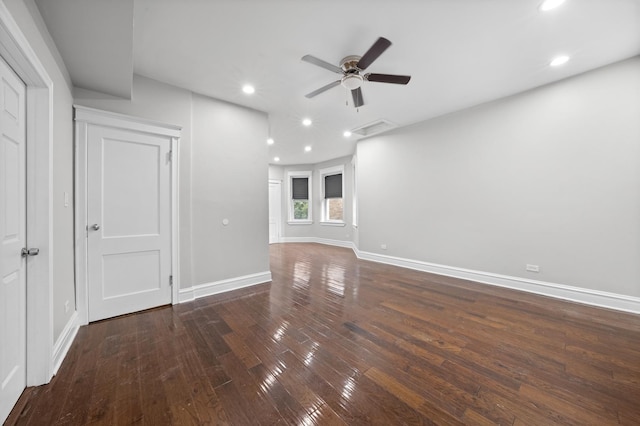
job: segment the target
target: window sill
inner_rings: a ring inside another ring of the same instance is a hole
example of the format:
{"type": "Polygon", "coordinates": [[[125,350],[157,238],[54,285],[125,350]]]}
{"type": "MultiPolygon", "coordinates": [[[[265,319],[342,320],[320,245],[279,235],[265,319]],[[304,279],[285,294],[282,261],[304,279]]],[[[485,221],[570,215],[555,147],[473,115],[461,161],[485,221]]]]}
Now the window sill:
{"type": "Polygon", "coordinates": [[[323,226],[328,226],[343,227],[345,226],[345,222],[329,221],[323,221],[319,224],[323,226]]]}
{"type": "Polygon", "coordinates": [[[288,221],[287,223],[290,225],[309,225],[313,224],[313,221],[309,220],[298,220],[294,221],[288,221]]]}

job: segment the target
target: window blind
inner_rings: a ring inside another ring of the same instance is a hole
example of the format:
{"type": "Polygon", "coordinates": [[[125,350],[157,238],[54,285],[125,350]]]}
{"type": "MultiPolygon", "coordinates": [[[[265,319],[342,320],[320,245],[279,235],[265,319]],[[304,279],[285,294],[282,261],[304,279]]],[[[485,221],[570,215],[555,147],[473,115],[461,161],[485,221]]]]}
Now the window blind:
{"type": "Polygon", "coordinates": [[[338,174],[325,176],[325,189],[324,193],[325,195],[325,199],[334,198],[342,198],[342,173],[338,174]]]}
{"type": "Polygon", "coordinates": [[[308,178],[292,178],[292,198],[295,200],[309,200],[308,182],[308,178]]]}

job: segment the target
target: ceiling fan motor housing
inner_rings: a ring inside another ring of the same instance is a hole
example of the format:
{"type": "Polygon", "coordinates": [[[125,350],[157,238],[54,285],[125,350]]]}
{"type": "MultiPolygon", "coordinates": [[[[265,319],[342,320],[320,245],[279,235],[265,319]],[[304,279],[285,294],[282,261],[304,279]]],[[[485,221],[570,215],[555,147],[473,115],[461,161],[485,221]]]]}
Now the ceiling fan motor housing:
{"type": "Polygon", "coordinates": [[[343,70],[346,74],[354,73],[358,73],[360,69],[356,68],[362,56],[355,55],[351,55],[342,59],[340,63],[343,70]]]}
{"type": "Polygon", "coordinates": [[[359,73],[360,70],[356,67],[361,57],[357,55],[351,55],[342,59],[341,63],[341,67],[344,73],[344,75],[341,80],[341,85],[345,88],[349,90],[353,90],[358,88],[362,86],[363,81],[363,77],[359,73]]]}

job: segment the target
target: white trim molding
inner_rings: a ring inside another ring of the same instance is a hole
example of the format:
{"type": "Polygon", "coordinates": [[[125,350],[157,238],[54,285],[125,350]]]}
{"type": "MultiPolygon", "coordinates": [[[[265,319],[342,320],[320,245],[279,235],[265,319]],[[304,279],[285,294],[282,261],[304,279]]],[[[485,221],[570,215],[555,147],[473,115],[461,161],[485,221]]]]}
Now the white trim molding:
{"type": "Polygon", "coordinates": [[[491,273],[443,265],[361,251],[354,248],[356,256],[360,259],[446,276],[537,294],[584,304],[633,313],[640,314],[640,298],[565,285],[491,273]]]}
{"type": "Polygon", "coordinates": [[[89,315],[87,265],[88,256],[87,238],[87,204],[88,200],[87,187],[87,154],[88,130],[90,126],[98,126],[115,128],[156,135],[168,138],[170,142],[171,152],[170,212],[171,218],[171,250],[172,304],[178,303],[179,296],[178,291],[180,284],[179,244],[180,240],[179,217],[179,204],[178,183],[179,169],[178,146],[181,133],[181,127],[146,119],[82,106],[74,104],[75,138],[75,175],[75,236],[76,266],[76,308],[79,316],[78,321],[81,326],[89,323],[89,315]]]}
{"type": "Polygon", "coordinates": [[[208,283],[201,284],[188,288],[179,290],[179,303],[189,302],[204,297],[226,292],[272,281],[271,271],[264,272],[237,277],[208,283]]]}
{"type": "Polygon", "coordinates": [[[53,375],[52,357],[53,351],[53,251],[53,208],[53,159],[52,155],[53,139],[53,82],[40,60],[4,3],[0,1],[0,55],[26,84],[27,95],[26,102],[26,112],[27,132],[26,139],[27,161],[27,241],[28,247],[39,247],[40,254],[27,262],[26,328],[26,386],[35,386],[48,383],[53,375]]]}
{"type": "Polygon", "coordinates": [[[172,238],[172,251],[171,255],[172,269],[171,281],[172,289],[172,304],[179,304],[179,296],[178,291],[181,283],[180,276],[180,229],[179,189],[180,185],[179,178],[179,165],[180,161],[179,150],[179,135],[171,138],[171,216],[172,228],[171,232],[172,238]]]}
{"type": "Polygon", "coordinates": [[[78,121],[106,127],[119,128],[157,135],[167,136],[177,138],[181,137],[181,127],[144,118],[136,117],[88,107],[74,104],[75,114],[75,120],[78,121]]]}
{"type": "Polygon", "coordinates": [[[313,237],[288,237],[281,239],[281,243],[315,243],[352,249],[358,259],[400,267],[445,276],[501,287],[517,290],[593,306],[640,314],[640,298],[636,297],[600,291],[565,285],[491,273],[397,257],[368,252],[360,251],[354,243],[349,241],[332,240],[313,237]]]}
{"type": "Polygon", "coordinates": [[[352,249],[356,253],[356,247],[352,241],[338,240],[328,239],[313,237],[285,237],[281,239],[281,243],[314,243],[327,245],[348,248],[352,249]]]}
{"type": "Polygon", "coordinates": [[[282,235],[283,231],[282,198],[283,200],[282,187],[282,181],[277,179],[268,179],[269,191],[269,204],[268,208],[269,220],[269,244],[278,243],[282,235]],[[274,239],[272,236],[272,220],[275,220],[276,234],[274,239]],[[273,195],[272,187],[274,190],[276,199],[272,199],[272,193],[273,195]]]}
{"type": "Polygon", "coordinates": [[[70,318],[53,347],[53,356],[52,360],[53,370],[53,375],[57,374],[58,371],[76,336],[80,326],[78,319],[80,319],[76,310],[70,318]]]}
{"type": "Polygon", "coordinates": [[[358,192],[357,175],[358,177],[357,170],[357,154],[354,154],[351,161],[352,173],[352,223],[354,228],[357,228],[358,224],[358,192]]]}

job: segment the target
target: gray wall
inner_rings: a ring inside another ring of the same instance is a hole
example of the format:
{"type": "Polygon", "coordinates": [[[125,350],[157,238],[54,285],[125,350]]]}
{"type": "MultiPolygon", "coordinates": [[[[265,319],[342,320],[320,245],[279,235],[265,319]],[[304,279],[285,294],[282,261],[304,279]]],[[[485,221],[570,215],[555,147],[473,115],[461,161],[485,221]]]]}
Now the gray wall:
{"type": "Polygon", "coordinates": [[[53,190],[53,238],[52,242],[53,274],[53,302],[54,341],[57,340],[75,310],[73,218],[73,204],[64,207],[64,193],[73,194],[73,137],[72,100],[70,80],[66,69],[58,66],[54,52],[49,48],[53,45],[35,5],[32,1],[12,0],[4,0],[5,4],[22,31],[53,82],[52,96],[53,100],[53,121],[52,125],[53,137],[52,170],[53,190]],[[69,301],[69,311],[65,312],[64,306],[69,301]]]}
{"type": "Polygon", "coordinates": [[[183,126],[180,143],[180,240],[181,288],[268,271],[268,206],[265,180],[268,175],[266,138],[267,132],[267,119],[265,114],[228,103],[192,93],[187,90],[134,75],[132,100],[126,100],[78,88],[74,89],[75,103],[83,105],[183,126]],[[223,218],[229,219],[230,224],[226,227],[221,224],[223,218]]]}
{"type": "Polygon", "coordinates": [[[598,70],[502,100],[432,120],[360,142],[357,147],[359,199],[359,250],[405,258],[640,297],[640,120],[640,57],[598,70]],[[540,273],[525,272],[525,264],[540,265],[540,273]]]}
{"type": "Polygon", "coordinates": [[[268,234],[268,198],[267,183],[268,171],[267,146],[264,142],[269,134],[266,114],[202,96],[193,95],[193,132],[194,148],[192,160],[192,229],[193,280],[195,284],[207,283],[219,280],[269,271],[268,234]],[[227,227],[222,224],[223,218],[229,220],[227,227]]]}
{"type": "Polygon", "coordinates": [[[268,175],[270,180],[278,180],[282,182],[284,178],[284,166],[269,165],[268,170],[268,175]]]}

